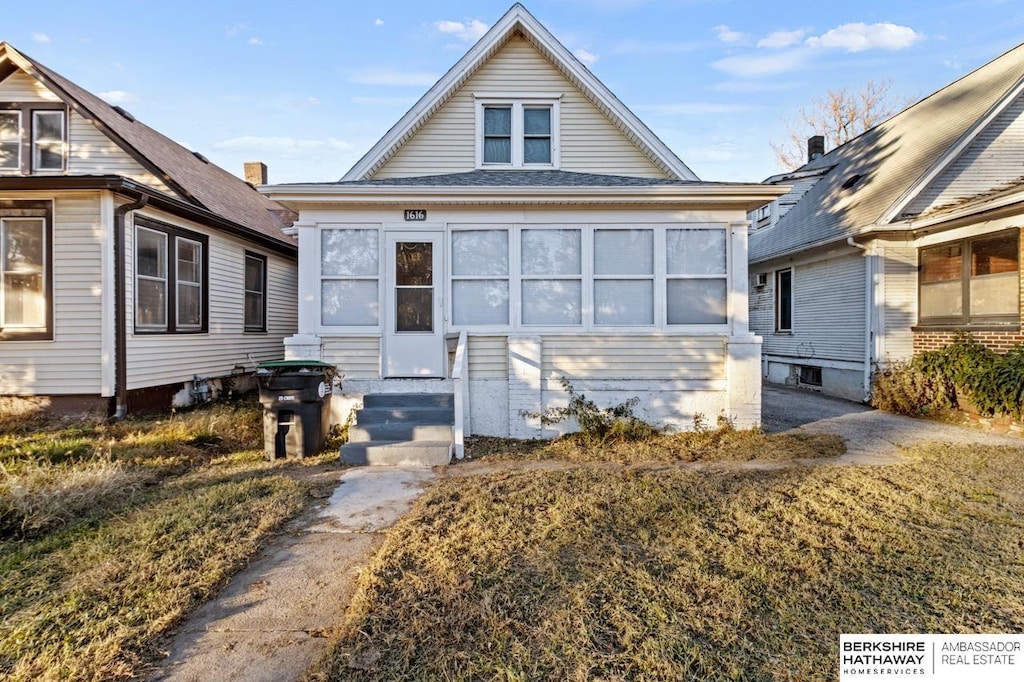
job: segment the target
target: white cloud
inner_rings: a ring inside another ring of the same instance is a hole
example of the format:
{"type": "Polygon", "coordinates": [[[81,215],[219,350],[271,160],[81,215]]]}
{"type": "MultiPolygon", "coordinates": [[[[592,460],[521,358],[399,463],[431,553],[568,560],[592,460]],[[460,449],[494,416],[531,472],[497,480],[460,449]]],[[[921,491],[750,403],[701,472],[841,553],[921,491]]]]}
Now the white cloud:
{"type": "Polygon", "coordinates": [[[692,148],[686,151],[685,157],[692,162],[724,162],[732,160],[738,157],[739,145],[734,142],[726,141],[720,141],[702,147],[692,148]]]}
{"type": "Polygon", "coordinates": [[[256,37],[252,37],[247,41],[251,45],[260,46],[264,44],[262,40],[256,37]]]}
{"type": "Polygon", "coordinates": [[[361,70],[352,74],[350,81],[354,83],[373,85],[402,86],[429,86],[434,84],[438,78],[436,74],[425,72],[405,72],[383,67],[374,67],[361,70]]]}
{"type": "Polygon", "coordinates": [[[380,26],[385,24],[384,20],[383,20],[379,18],[375,19],[374,24],[376,26],[380,26]]]}
{"type": "Polygon", "coordinates": [[[732,30],[726,25],[713,26],[711,30],[715,32],[718,38],[722,42],[732,44],[743,42],[747,36],[744,33],[732,30]]]}
{"type": "Polygon", "coordinates": [[[745,104],[732,104],[697,102],[649,105],[641,105],[633,107],[636,111],[665,115],[699,115],[733,113],[752,111],[759,107],[745,104]]]}
{"type": "Polygon", "coordinates": [[[478,20],[474,19],[463,22],[444,20],[435,22],[434,25],[441,33],[451,35],[467,43],[474,42],[484,35],[490,26],[478,20]]]}
{"type": "Polygon", "coordinates": [[[925,36],[909,27],[888,23],[865,24],[861,22],[840,25],[820,36],[807,37],[806,44],[811,47],[836,48],[843,49],[849,52],[859,52],[872,49],[901,50],[923,40],[925,36]]]}
{"type": "Polygon", "coordinates": [[[798,44],[802,41],[807,32],[804,28],[790,31],[779,31],[773,32],[757,42],[757,47],[762,48],[781,49],[798,44]]]}
{"type": "Polygon", "coordinates": [[[581,48],[574,51],[574,56],[589,67],[599,60],[599,56],[581,48]]]}
{"type": "Polygon", "coordinates": [[[412,97],[376,97],[354,96],[349,99],[353,104],[362,105],[410,105],[416,102],[416,98],[412,97]]]}
{"type": "Polygon", "coordinates": [[[48,34],[41,32],[34,32],[31,37],[35,41],[41,43],[47,43],[52,42],[48,34]]]}
{"type": "Polygon", "coordinates": [[[120,90],[113,90],[99,93],[100,97],[109,103],[118,105],[123,104],[130,104],[138,101],[138,97],[131,93],[120,90]]]}
{"type": "Polygon", "coordinates": [[[228,37],[235,37],[240,33],[248,30],[249,26],[244,23],[236,23],[236,24],[226,27],[225,32],[228,37]]]}
{"type": "Polygon", "coordinates": [[[712,66],[721,71],[743,78],[759,77],[783,73],[800,68],[807,62],[810,51],[805,49],[799,49],[784,52],[760,53],[732,56],[713,62],[712,66]]]}
{"type": "Polygon", "coordinates": [[[285,137],[242,136],[214,143],[213,148],[218,150],[232,152],[271,155],[280,158],[301,158],[304,154],[321,151],[347,151],[352,148],[352,144],[334,138],[318,139],[304,139],[285,137]]]}

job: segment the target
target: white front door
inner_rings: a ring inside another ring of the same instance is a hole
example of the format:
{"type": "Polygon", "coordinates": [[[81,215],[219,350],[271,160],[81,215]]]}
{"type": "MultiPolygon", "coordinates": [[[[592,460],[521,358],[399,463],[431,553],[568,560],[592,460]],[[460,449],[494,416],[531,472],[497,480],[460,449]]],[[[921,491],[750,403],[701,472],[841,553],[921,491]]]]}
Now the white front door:
{"type": "Polygon", "coordinates": [[[436,232],[388,232],[386,236],[386,275],[387,283],[385,316],[384,373],[385,377],[444,377],[446,365],[442,315],[443,268],[442,264],[443,234],[436,232]]]}

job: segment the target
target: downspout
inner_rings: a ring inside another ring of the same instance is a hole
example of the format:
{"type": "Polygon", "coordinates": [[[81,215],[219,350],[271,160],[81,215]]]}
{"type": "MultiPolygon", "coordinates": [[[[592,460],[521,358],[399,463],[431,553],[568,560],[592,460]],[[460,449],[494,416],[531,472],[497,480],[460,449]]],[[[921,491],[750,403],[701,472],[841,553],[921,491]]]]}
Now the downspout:
{"type": "Polygon", "coordinates": [[[874,296],[873,286],[874,273],[873,261],[869,258],[871,249],[854,241],[853,237],[847,237],[846,242],[849,246],[861,250],[865,258],[865,318],[864,351],[864,366],[862,383],[864,394],[864,402],[869,402],[871,390],[871,373],[873,354],[873,340],[872,336],[874,308],[873,304],[874,296]]]}
{"type": "Polygon", "coordinates": [[[147,195],[140,195],[136,201],[119,206],[114,212],[114,224],[115,310],[115,362],[116,408],[112,420],[121,421],[127,415],[126,325],[126,311],[125,254],[124,237],[125,215],[129,212],[143,208],[148,202],[147,195]]]}

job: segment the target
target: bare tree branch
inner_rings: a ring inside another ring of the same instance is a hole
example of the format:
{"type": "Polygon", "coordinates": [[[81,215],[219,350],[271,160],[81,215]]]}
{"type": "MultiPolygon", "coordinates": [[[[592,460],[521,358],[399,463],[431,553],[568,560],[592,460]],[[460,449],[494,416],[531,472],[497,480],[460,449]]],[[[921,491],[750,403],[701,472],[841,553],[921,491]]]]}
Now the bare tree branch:
{"type": "Polygon", "coordinates": [[[814,98],[808,105],[797,108],[797,119],[786,120],[786,136],[783,140],[769,144],[780,166],[788,171],[806,164],[806,139],[814,135],[823,135],[826,141],[826,152],[845,143],[898,112],[913,102],[913,98],[892,96],[890,92],[893,82],[890,78],[882,81],[867,81],[857,92],[850,92],[844,88],[828,90],[824,97],[814,98]]]}

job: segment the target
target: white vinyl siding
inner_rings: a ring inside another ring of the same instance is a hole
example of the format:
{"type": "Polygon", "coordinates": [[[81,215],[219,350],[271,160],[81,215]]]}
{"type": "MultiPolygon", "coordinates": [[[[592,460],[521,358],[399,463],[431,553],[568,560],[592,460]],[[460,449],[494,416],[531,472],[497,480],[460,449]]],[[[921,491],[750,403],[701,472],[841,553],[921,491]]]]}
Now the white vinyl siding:
{"type": "Polygon", "coordinates": [[[884,326],[884,360],[901,360],[910,358],[913,354],[913,335],[911,329],[917,322],[917,284],[918,258],[916,249],[907,247],[883,247],[882,252],[882,264],[884,279],[883,314],[884,326]]]}
{"type": "Polygon", "coordinates": [[[544,336],[542,346],[542,379],[556,379],[562,377],[569,379],[677,380],[712,380],[725,379],[726,341],[723,337],[595,336],[544,336]]]}
{"type": "Polygon", "coordinates": [[[104,228],[100,220],[100,194],[96,192],[75,193],[0,195],[1,199],[54,199],[53,239],[54,341],[0,341],[0,394],[29,395],[98,395],[101,390],[101,234],[104,228]]]}
{"type": "Polygon", "coordinates": [[[351,336],[353,337],[325,337],[322,344],[321,359],[336,366],[341,377],[343,389],[345,379],[376,379],[380,377],[380,338],[375,336],[363,337],[351,336]]]}
{"type": "Polygon", "coordinates": [[[68,174],[73,175],[119,175],[166,193],[174,194],[168,187],[111,140],[96,126],[73,110],[70,115],[69,134],[70,153],[68,161],[68,174]]]}
{"type": "Polygon", "coordinates": [[[468,336],[468,353],[469,375],[471,379],[506,379],[508,375],[508,338],[503,336],[487,337],[468,336]]]}
{"type": "Polygon", "coordinates": [[[793,298],[792,333],[778,334],[774,332],[774,277],[769,277],[769,284],[761,291],[755,291],[752,297],[756,307],[751,317],[751,331],[764,337],[763,354],[771,355],[828,360],[862,362],[864,358],[865,312],[865,261],[861,255],[794,265],[792,270],[793,298]]]}
{"type": "Polygon", "coordinates": [[[560,119],[554,127],[559,129],[560,169],[568,171],[660,178],[668,177],[550,62],[523,38],[517,36],[511,39],[455,92],[425,124],[408,139],[392,158],[372,175],[377,179],[472,171],[476,166],[476,101],[473,93],[504,93],[510,96],[560,96],[560,119]]]}
{"type": "Polygon", "coordinates": [[[43,84],[22,71],[18,70],[13,73],[7,78],[0,82],[0,102],[59,102],[60,98],[43,84]]]}
{"type": "Polygon", "coordinates": [[[1020,151],[1024,145],[1024,97],[1018,97],[976,137],[960,156],[952,161],[918,196],[905,211],[915,215],[950,206],[1000,187],[1018,183],[1021,175],[1021,162],[1020,151]]]}
{"type": "MultiPolygon", "coordinates": [[[[297,271],[294,262],[272,253],[268,253],[267,334],[244,333],[244,277],[245,251],[259,249],[246,242],[158,212],[144,212],[152,219],[209,236],[209,319],[207,332],[192,334],[129,334],[127,342],[128,390],[189,381],[195,376],[214,377],[230,374],[235,368],[251,369],[250,359],[256,362],[283,358],[283,338],[295,333],[297,322],[295,301],[297,296],[297,271]]],[[[134,266],[132,262],[134,229],[126,229],[128,301],[134,301],[134,266]]],[[[127,307],[129,331],[134,329],[133,304],[127,307]]]]}

